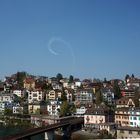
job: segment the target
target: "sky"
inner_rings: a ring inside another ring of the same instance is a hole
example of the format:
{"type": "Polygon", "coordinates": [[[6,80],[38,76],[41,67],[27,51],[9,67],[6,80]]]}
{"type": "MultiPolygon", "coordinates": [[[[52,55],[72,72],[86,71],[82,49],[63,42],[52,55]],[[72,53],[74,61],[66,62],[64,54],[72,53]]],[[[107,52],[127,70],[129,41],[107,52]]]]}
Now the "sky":
{"type": "Polygon", "coordinates": [[[18,71],[25,71],[31,74],[47,76],[56,76],[57,73],[61,73],[65,76],[73,75],[74,77],[85,78],[97,78],[102,79],[106,77],[107,79],[118,78],[123,79],[126,74],[133,74],[138,77],[140,77],[140,24],[140,0],[0,0],[0,78],[17,72],[18,71]]]}

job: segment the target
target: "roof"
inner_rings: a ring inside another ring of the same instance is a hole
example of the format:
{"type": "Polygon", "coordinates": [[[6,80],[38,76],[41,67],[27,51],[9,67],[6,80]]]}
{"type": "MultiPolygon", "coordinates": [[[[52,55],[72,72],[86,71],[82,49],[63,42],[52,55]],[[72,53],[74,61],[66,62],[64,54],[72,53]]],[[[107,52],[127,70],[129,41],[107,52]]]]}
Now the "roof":
{"type": "Polygon", "coordinates": [[[87,109],[86,114],[92,114],[99,115],[103,115],[109,111],[109,108],[108,107],[104,105],[105,106],[101,105],[99,106],[98,106],[87,109]]]}
{"type": "Polygon", "coordinates": [[[31,78],[26,78],[24,81],[28,84],[35,82],[35,80],[31,78]]]}
{"type": "Polygon", "coordinates": [[[132,98],[124,97],[121,98],[116,101],[116,105],[127,105],[129,100],[131,99],[133,102],[132,98]]]}

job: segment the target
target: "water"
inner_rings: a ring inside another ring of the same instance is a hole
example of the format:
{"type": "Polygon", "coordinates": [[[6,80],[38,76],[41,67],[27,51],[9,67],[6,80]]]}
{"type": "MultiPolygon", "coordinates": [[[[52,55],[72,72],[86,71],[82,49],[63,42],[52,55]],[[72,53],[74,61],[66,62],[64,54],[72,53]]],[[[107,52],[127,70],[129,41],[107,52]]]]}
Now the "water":
{"type": "MultiPolygon", "coordinates": [[[[11,135],[24,131],[26,128],[18,127],[6,127],[0,126],[0,138],[11,135]]],[[[39,135],[34,136],[30,139],[33,140],[44,140],[44,134],[41,134],[39,135]]]]}
{"type": "MultiPolygon", "coordinates": [[[[6,127],[0,126],[0,138],[14,134],[24,131],[26,128],[18,127],[6,127]]],[[[34,136],[31,137],[31,140],[44,140],[44,133],[34,136]]],[[[80,140],[78,139],[82,140],[82,137],[80,135],[76,135],[76,137],[73,137],[72,140],[80,140]]],[[[56,140],[62,140],[62,137],[57,135],[56,134],[56,138],[55,136],[56,140]]],[[[86,140],[88,139],[83,139],[86,140]]]]}

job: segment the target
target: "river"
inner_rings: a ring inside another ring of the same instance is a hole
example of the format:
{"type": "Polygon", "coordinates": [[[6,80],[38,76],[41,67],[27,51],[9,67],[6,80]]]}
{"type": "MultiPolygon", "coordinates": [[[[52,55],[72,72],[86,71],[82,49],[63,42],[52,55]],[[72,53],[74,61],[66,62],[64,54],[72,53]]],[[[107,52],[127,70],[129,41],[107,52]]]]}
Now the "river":
{"type": "MultiPolygon", "coordinates": [[[[0,126],[0,138],[5,137],[3,136],[8,136],[13,134],[17,134],[16,133],[24,131],[26,128],[23,128],[19,127],[21,128],[17,127],[19,128],[15,127],[6,127],[0,126]]],[[[89,134],[88,136],[84,136],[86,135],[82,133],[84,132],[78,131],[80,132],[76,132],[72,135],[72,139],[70,140],[80,140],[78,139],[83,140],[91,139],[90,140],[94,137],[92,136],[89,137],[89,134]]],[[[31,140],[44,140],[44,134],[39,134],[41,135],[38,135],[31,137],[31,140]]],[[[56,136],[56,140],[62,140],[62,137],[57,135],[56,136]]]]}

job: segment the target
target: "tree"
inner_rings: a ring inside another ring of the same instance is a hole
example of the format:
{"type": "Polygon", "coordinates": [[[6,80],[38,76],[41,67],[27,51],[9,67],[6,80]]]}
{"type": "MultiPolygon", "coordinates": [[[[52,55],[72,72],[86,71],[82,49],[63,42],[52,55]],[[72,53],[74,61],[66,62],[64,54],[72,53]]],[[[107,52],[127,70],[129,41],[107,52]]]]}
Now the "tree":
{"type": "Polygon", "coordinates": [[[118,81],[116,79],[114,82],[113,89],[115,98],[118,99],[122,97],[120,88],[118,84],[118,81]]]}
{"type": "Polygon", "coordinates": [[[69,81],[71,84],[74,80],[74,77],[71,75],[70,74],[69,81]]]}
{"type": "Polygon", "coordinates": [[[70,114],[69,109],[69,105],[67,101],[64,101],[61,106],[60,109],[61,107],[60,112],[60,116],[66,116],[69,112],[70,114]]]}
{"type": "Polygon", "coordinates": [[[98,106],[99,105],[103,102],[103,98],[100,90],[96,92],[96,98],[95,102],[98,106]]]}
{"type": "Polygon", "coordinates": [[[17,72],[16,77],[17,75],[17,81],[20,88],[24,87],[23,86],[23,81],[26,77],[27,73],[25,72],[17,72]]]}
{"type": "Polygon", "coordinates": [[[106,77],[105,79],[104,77],[104,83],[108,82],[107,81],[106,77]]]}
{"type": "Polygon", "coordinates": [[[133,73],[131,77],[134,78],[135,78],[135,77],[133,73]]]}
{"type": "Polygon", "coordinates": [[[59,83],[62,78],[63,80],[63,75],[60,73],[59,72],[56,76],[56,77],[58,81],[59,83]]]}
{"type": "Polygon", "coordinates": [[[125,82],[127,82],[127,80],[130,76],[127,74],[125,77],[125,82]]]}
{"type": "Polygon", "coordinates": [[[8,109],[8,108],[4,110],[4,115],[5,115],[9,116],[13,114],[12,109],[8,109]]]}
{"type": "Polygon", "coordinates": [[[67,101],[66,92],[63,90],[61,98],[61,101],[67,101]]]}

